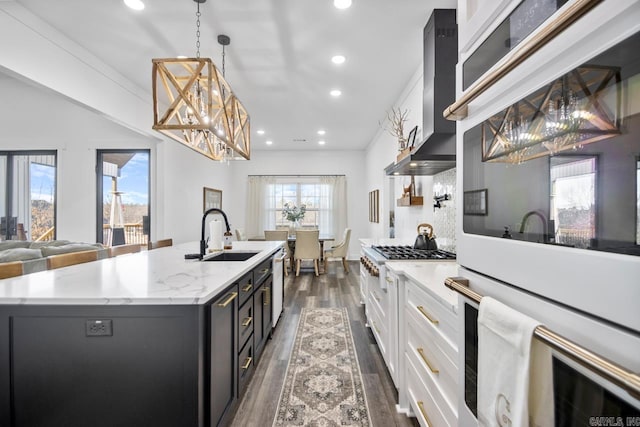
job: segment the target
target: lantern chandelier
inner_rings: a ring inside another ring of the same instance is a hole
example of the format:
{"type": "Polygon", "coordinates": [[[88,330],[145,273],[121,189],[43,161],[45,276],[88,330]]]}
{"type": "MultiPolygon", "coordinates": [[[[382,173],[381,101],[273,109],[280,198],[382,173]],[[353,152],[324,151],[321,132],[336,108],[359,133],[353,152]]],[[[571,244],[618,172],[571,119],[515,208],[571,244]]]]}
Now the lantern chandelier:
{"type": "Polygon", "coordinates": [[[250,160],[250,119],[247,111],[232,91],[225,78],[225,46],[229,45],[231,39],[225,35],[218,35],[218,41],[222,46],[222,72],[215,66],[210,58],[200,58],[200,4],[207,0],[193,0],[197,3],[196,24],[196,58],[172,58],[152,59],[153,67],[152,75],[154,120],[153,129],[214,160],[224,161],[241,157],[250,160]]]}
{"type": "Polygon", "coordinates": [[[577,68],[555,80],[546,86],[483,122],[482,143],[482,156],[484,162],[502,162],[516,164],[540,157],[572,149],[576,150],[587,144],[620,134],[620,70],[615,67],[589,65],[577,68]]]}

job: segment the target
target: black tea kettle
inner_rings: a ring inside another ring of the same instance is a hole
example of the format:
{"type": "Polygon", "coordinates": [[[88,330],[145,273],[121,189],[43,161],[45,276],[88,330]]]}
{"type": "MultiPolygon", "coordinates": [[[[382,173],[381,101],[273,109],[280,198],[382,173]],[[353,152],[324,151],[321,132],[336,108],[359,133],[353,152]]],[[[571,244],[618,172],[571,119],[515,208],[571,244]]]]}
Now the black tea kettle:
{"type": "Polygon", "coordinates": [[[415,241],[413,248],[423,250],[437,250],[437,244],[434,236],[433,235],[433,226],[427,223],[423,223],[418,225],[417,229],[418,235],[415,241]]]}

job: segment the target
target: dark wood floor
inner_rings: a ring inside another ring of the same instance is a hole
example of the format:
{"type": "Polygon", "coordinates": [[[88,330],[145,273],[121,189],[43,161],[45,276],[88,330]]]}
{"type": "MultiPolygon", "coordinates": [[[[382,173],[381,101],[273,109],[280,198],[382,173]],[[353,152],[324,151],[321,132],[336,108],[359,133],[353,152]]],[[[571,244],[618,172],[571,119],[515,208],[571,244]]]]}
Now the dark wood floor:
{"type": "Polygon", "coordinates": [[[374,426],[418,426],[416,420],[395,412],[397,393],[371,332],[365,325],[364,306],[359,304],[359,263],[349,262],[350,273],[346,275],[339,262],[331,262],[326,274],[315,277],[313,273],[303,272],[297,278],[292,274],[285,278],[285,292],[284,311],[271,340],[267,345],[246,392],[239,406],[232,426],[268,426],[272,424],[284,379],[301,309],[305,307],[347,307],[370,412],[370,418],[374,426]]]}

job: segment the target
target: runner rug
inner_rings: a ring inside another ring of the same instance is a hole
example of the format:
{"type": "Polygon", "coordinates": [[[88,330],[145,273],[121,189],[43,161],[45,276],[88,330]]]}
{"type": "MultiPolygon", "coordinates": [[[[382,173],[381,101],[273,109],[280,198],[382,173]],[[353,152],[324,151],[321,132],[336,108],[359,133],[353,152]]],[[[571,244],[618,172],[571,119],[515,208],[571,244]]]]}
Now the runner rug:
{"type": "Polygon", "coordinates": [[[290,359],[273,426],[370,426],[369,412],[362,382],[362,377],[356,355],[346,308],[303,308],[301,315],[290,359]]]}

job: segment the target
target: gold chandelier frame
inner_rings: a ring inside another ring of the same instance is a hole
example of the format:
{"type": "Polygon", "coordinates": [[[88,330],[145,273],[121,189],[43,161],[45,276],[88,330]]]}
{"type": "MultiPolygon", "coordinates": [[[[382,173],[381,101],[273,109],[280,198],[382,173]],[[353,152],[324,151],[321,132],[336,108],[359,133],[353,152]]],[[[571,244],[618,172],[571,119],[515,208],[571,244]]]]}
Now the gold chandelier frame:
{"type": "Polygon", "coordinates": [[[221,73],[209,58],[166,58],[152,59],[153,67],[152,76],[154,115],[153,129],[214,160],[221,160],[227,157],[234,157],[234,152],[246,159],[250,160],[250,118],[245,108],[235,95],[221,73]]]}

